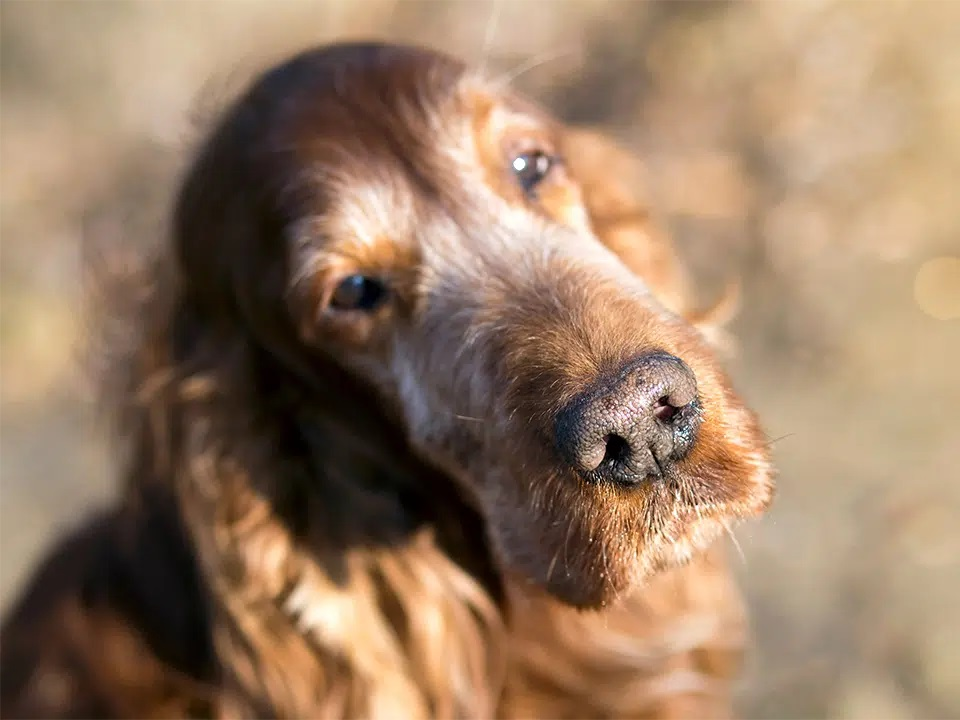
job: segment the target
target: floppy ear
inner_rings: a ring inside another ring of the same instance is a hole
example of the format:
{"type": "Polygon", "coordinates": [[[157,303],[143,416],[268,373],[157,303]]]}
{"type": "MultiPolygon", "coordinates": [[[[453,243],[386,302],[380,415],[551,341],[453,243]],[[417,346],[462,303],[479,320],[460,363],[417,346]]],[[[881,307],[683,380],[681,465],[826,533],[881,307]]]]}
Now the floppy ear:
{"type": "Polygon", "coordinates": [[[633,271],[644,279],[660,302],[698,328],[708,341],[719,347],[728,349],[729,341],[722,327],[735,315],[738,303],[738,286],[732,286],[708,309],[699,309],[690,278],[668,235],[652,218],[642,197],[644,182],[642,165],[638,159],[602,134],[585,128],[569,128],[564,135],[562,152],[570,175],[579,184],[593,231],[599,239],[633,271]]]}

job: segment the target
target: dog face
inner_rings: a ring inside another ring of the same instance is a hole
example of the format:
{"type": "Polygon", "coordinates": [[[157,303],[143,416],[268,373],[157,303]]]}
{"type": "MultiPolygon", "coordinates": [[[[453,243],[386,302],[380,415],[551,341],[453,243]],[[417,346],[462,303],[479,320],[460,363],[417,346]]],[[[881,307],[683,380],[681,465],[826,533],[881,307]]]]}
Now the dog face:
{"type": "Polygon", "coordinates": [[[379,406],[344,407],[343,414],[387,413],[417,455],[444,470],[480,510],[502,568],[541,585],[568,604],[596,607],[710,544],[731,520],[760,512],[771,498],[770,470],[763,437],[752,413],[739,400],[698,331],[663,305],[668,270],[636,261],[652,249],[616,242],[599,231],[605,221],[584,190],[617,183],[617,177],[583,177],[567,129],[525,101],[473,75],[451,59],[427,51],[374,45],[341,45],[305,54],[266,74],[226,117],[185,186],[178,215],[179,256],[188,291],[233,310],[253,335],[310,370],[312,359],[324,357],[373,390],[379,406]]]}

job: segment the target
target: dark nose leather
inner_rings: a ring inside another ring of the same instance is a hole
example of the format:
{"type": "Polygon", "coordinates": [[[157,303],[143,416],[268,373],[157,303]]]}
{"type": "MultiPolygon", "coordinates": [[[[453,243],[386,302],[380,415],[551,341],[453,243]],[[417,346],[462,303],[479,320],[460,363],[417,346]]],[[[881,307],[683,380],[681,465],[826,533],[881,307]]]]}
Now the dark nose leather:
{"type": "Polygon", "coordinates": [[[701,419],[695,375],[681,359],[667,353],[655,352],[632,360],[614,374],[599,380],[575,398],[558,414],[555,424],[555,437],[558,450],[565,460],[588,480],[628,485],[662,478],[672,464],[683,457],[694,444],[701,419]]]}

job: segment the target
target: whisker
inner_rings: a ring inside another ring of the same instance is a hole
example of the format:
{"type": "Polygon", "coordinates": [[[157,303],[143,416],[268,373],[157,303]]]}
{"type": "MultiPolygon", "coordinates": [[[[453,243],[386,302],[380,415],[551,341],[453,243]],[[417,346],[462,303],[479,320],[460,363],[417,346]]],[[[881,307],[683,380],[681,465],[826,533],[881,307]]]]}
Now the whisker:
{"type": "Polygon", "coordinates": [[[485,72],[490,55],[495,34],[498,26],[502,8],[502,0],[493,0],[491,13],[487,21],[481,53],[479,68],[479,74],[482,76],[485,72]]]}
{"type": "Polygon", "coordinates": [[[548,51],[534,56],[523,62],[512,70],[504,73],[498,78],[493,79],[490,83],[500,89],[504,89],[508,87],[520,77],[530,71],[555,60],[570,56],[579,51],[579,47],[574,47],[561,50],[548,51]]]}
{"type": "Polygon", "coordinates": [[[486,422],[481,418],[479,418],[468,416],[457,414],[453,414],[454,417],[458,419],[476,422],[481,423],[486,422]]]}
{"type": "Polygon", "coordinates": [[[569,566],[568,546],[572,535],[574,531],[574,523],[569,523],[567,528],[565,540],[563,546],[563,552],[564,562],[565,566],[569,566]]]}
{"type": "Polygon", "coordinates": [[[729,538],[730,538],[739,556],[742,565],[746,567],[746,558],[741,546],[729,524],[724,521],[721,524],[729,538]]]}
{"type": "Polygon", "coordinates": [[[780,442],[780,441],[796,435],[796,433],[791,432],[773,439],[768,442],[765,447],[770,448],[776,443],[780,442]]]}
{"type": "Polygon", "coordinates": [[[561,550],[562,549],[558,548],[553,557],[549,565],[546,577],[547,583],[551,580],[553,572],[555,568],[560,555],[561,550]]]}

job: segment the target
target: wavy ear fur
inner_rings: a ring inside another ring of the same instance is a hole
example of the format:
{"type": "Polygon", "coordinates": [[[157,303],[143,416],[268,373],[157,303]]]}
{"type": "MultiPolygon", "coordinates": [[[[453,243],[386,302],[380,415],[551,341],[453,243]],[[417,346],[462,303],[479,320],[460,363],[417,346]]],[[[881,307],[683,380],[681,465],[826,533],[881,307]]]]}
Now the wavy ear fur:
{"type": "Polygon", "coordinates": [[[580,184],[592,227],[598,238],[630,268],[647,282],[655,296],[669,309],[679,314],[696,327],[712,345],[724,351],[733,351],[732,340],[723,327],[736,315],[739,302],[739,284],[732,283],[719,298],[706,308],[698,307],[697,294],[669,236],[650,214],[643,196],[645,182],[643,164],[634,156],[607,137],[593,130],[573,127],[569,129],[564,138],[563,153],[570,173],[580,184]]]}

